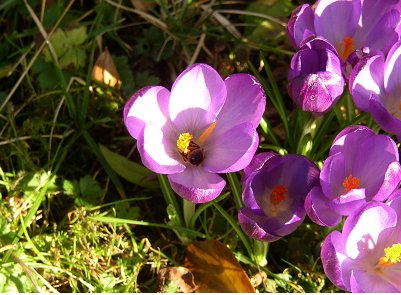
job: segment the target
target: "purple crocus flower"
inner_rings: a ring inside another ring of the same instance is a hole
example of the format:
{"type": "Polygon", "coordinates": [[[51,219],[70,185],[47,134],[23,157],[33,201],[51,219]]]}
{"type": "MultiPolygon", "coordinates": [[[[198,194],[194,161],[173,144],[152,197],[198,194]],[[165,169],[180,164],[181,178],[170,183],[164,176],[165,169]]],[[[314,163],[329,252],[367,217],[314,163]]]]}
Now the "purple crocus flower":
{"type": "Polygon", "coordinates": [[[401,98],[400,94],[401,86],[401,41],[398,41],[391,49],[386,57],[380,53],[370,57],[364,58],[358,63],[351,74],[349,88],[355,103],[359,109],[370,113],[379,126],[388,132],[397,135],[398,139],[401,140],[401,98]]]}
{"type": "Polygon", "coordinates": [[[329,41],[336,49],[339,56],[345,61],[354,50],[366,47],[371,49],[380,50],[386,53],[390,48],[399,38],[397,31],[400,21],[400,10],[401,5],[399,0],[388,0],[384,1],[370,0],[319,0],[313,8],[308,4],[301,5],[293,12],[288,23],[288,36],[294,47],[298,49],[305,38],[311,35],[318,35],[323,37],[329,41]]]}
{"type": "Polygon", "coordinates": [[[401,282],[400,278],[401,268],[401,193],[397,197],[386,203],[373,201],[356,211],[347,218],[344,224],[342,232],[334,231],[327,236],[322,245],[321,252],[321,257],[325,273],[330,280],[338,287],[344,290],[352,292],[367,292],[380,293],[401,292],[401,282]]]}
{"type": "Polygon", "coordinates": [[[124,108],[124,121],[129,132],[137,141],[138,148],[143,164],[152,171],[162,174],[168,174],[168,178],[173,189],[176,193],[186,199],[195,203],[201,203],[209,201],[217,197],[226,185],[223,178],[217,174],[238,171],[247,166],[251,160],[258,146],[258,134],[256,130],[265,109],[265,95],[259,83],[253,76],[246,74],[234,74],[223,80],[213,68],[205,64],[196,64],[191,66],[179,75],[172,87],[171,92],[160,86],[145,87],[133,95],[124,108]]]}
{"type": "Polygon", "coordinates": [[[401,168],[397,145],[389,136],[376,134],[370,129],[364,126],[351,126],[346,128],[337,135],[330,150],[329,156],[324,163],[320,175],[320,186],[314,187],[306,197],[305,208],[309,217],[315,222],[324,226],[333,226],[339,223],[342,216],[347,216],[370,201],[385,201],[399,185],[401,180],[401,168]]]}
{"type": "Polygon", "coordinates": [[[240,209],[238,218],[240,225],[245,233],[254,239],[266,242],[276,241],[282,237],[291,233],[301,224],[305,217],[304,202],[306,195],[312,187],[318,183],[319,170],[314,163],[309,160],[305,156],[292,154],[284,156],[278,155],[272,152],[257,154],[248,166],[244,170],[242,181],[243,185],[243,191],[242,195],[244,207],[240,209]]]}
{"type": "Polygon", "coordinates": [[[304,111],[311,112],[316,115],[320,115],[332,107],[339,99],[343,93],[345,81],[342,75],[341,60],[338,56],[334,47],[323,38],[315,37],[309,37],[301,45],[300,49],[296,52],[292,59],[288,75],[288,91],[290,96],[299,107],[304,111]]]}

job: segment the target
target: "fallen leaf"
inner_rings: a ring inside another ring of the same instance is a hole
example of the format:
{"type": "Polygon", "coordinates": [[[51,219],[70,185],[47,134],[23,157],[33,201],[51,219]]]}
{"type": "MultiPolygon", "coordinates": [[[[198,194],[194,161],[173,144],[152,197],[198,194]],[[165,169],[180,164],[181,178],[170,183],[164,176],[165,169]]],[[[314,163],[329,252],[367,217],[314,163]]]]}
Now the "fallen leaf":
{"type": "Polygon", "coordinates": [[[131,0],[132,5],[136,8],[135,9],[146,12],[148,11],[155,6],[155,2],[154,1],[146,0],[131,0]]]}
{"type": "Polygon", "coordinates": [[[92,78],[97,81],[99,81],[109,86],[114,87],[119,86],[121,82],[120,79],[119,74],[110,54],[107,47],[104,52],[99,56],[93,68],[92,73],[92,78]]]}
{"type": "Polygon", "coordinates": [[[233,254],[225,245],[218,241],[214,240],[209,240],[188,245],[186,251],[186,256],[184,264],[193,274],[195,278],[195,282],[198,287],[196,291],[199,292],[231,292],[243,292],[247,293],[256,292],[250,280],[241,266],[238,262],[233,254]]]}
{"type": "Polygon", "coordinates": [[[183,267],[167,267],[160,270],[158,274],[159,292],[167,293],[178,292],[183,292],[188,293],[196,291],[196,287],[193,274],[187,268],[183,267]]]}

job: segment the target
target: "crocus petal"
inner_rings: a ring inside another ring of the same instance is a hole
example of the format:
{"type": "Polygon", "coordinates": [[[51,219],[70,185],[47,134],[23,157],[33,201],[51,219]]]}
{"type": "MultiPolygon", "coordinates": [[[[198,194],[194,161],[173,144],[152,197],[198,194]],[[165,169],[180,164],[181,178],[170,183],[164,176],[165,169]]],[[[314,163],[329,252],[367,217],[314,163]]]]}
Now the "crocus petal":
{"type": "Polygon", "coordinates": [[[375,248],[378,242],[379,235],[381,239],[385,238],[383,235],[383,229],[394,227],[397,222],[397,214],[392,208],[385,204],[377,202],[371,202],[361,209],[360,213],[349,216],[346,221],[343,227],[343,235],[347,236],[346,247],[346,255],[352,259],[362,259],[371,256],[376,252],[375,248]],[[372,216],[377,216],[377,218],[372,218],[372,216]]]}
{"type": "Polygon", "coordinates": [[[320,225],[325,226],[335,226],[340,222],[342,217],[332,209],[333,208],[328,207],[329,200],[325,197],[320,187],[316,186],[316,187],[312,188],[308,195],[306,196],[305,203],[305,209],[310,219],[314,222],[320,225]]]}
{"type": "Polygon", "coordinates": [[[385,62],[384,85],[387,93],[399,93],[401,86],[401,78],[400,80],[401,72],[401,41],[398,41],[391,49],[385,62]]]}
{"type": "Polygon", "coordinates": [[[211,124],[216,121],[216,117],[214,113],[205,110],[200,108],[193,108],[184,110],[178,114],[173,122],[172,122],[175,127],[177,131],[176,138],[177,140],[180,133],[188,132],[194,137],[195,143],[198,139],[202,133],[204,133],[211,124]]]}
{"type": "Polygon", "coordinates": [[[317,74],[312,74],[289,81],[288,87],[290,96],[292,97],[299,107],[301,107],[303,111],[319,114],[326,112],[329,109],[337,102],[343,93],[344,85],[344,81],[342,77],[329,72],[321,72],[317,74]]]}
{"type": "Polygon", "coordinates": [[[203,203],[208,202],[218,197],[222,191],[226,184],[225,180],[218,175],[217,174],[208,172],[200,167],[189,167],[182,172],[175,174],[169,174],[168,176],[172,189],[178,194],[182,197],[194,203],[203,203]]]}
{"type": "Polygon", "coordinates": [[[356,154],[354,158],[352,171],[354,176],[358,176],[361,180],[361,185],[366,188],[366,197],[370,200],[374,197],[375,200],[384,201],[400,183],[400,166],[398,162],[398,149],[394,141],[389,137],[385,135],[375,135],[360,141],[361,151],[356,154]],[[389,165],[394,162],[395,165],[389,167],[389,165]],[[380,153],[380,157],[376,156],[380,153]],[[380,195],[378,194],[380,189],[380,195]],[[364,147],[369,147],[365,149],[364,147]]]}
{"type": "Polygon", "coordinates": [[[340,214],[344,216],[347,216],[362,206],[367,203],[366,198],[366,190],[364,189],[355,189],[351,190],[347,193],[336,198],[330,201],[328,206],[335,210],[338,214],[340,214]]]}
{"type": "Polygon", "coordinates": [[[395,30],[400,21],[400,12],[394,9],[390,10],[386,9],[385,5],[392,1],[379,2],[376,0],[364,0],[362,17],[365,15],[361,29],[357,31],[354,37],[356,39],[361,39],[363,45],[369,45],[369,47],[380,50],[386,53],[399,38],[399,37],[395,30]],[[378,15],[378,12],[385,12],[384,15],[378,15]],[[375,8],[371,6],[379,6],[380,9],[375,8]],[[370,21],[375,18],[374,22],[370,21]],[[367,13],[369,16],[365,17],[367,13]],[[372,5],[368,4],[375,3],[372,5]]]}
{"type": "Polygon", "coordinates": [[[176,121],[177,115],[186,110],[191,109],[201,109],[217,115],[220,111],[225,101],[227,93],[224,81],[222,79],[218,73],[211,67],[205,64],[194,64],[181,73],[175,81],[172,87],[169,105],[169,113],[172,121],[175,121],[176,124],[180,126],[184,124],[184,122],[193,120],[194,113],[189,112],[187,116],[181,116],[182,124],[176,121]]]}
{"type": "Polygon", "coordinates": [[[349,163],[345,162],[345,157],[343,153],[337,153],[327,158],[322,168],[320,176],[320,182],[323,193],[330,199],[345,193],[344,188],[342,184],[345,178],[347,177],[350,170],[349,163]]]}
{"type": "Polygon", "coordinates": [[[300,43],[307,37],[314,32],[314,12],[309,4],[301,5],[294,10],[288,22],[287,26],[287,30],[289,38],[294,48],[299,48],[300,43]]]}
{"type": "Polygon", "coordinates": [[[251,122],[255,130],[258,126],[266,106],[266,101],[265,94],[260,84],[255,77],[247,74],[233,74],[224,81],[227,91],[227,97],[223,107],[217,118],[218,125],[216,129],[220,128],[220,133],[242,123],[247,122],[251,122]]]}
{"type": "Polygon", "coordinates": [[[355,103],[358,108],[362,111],[368,111],[369,98],[371,94],[379,94],[384,92],[384,84],[383,80],[384,74],[384,55],[378,55],[369,58],[365,58],[360,61],[354,68],[352,72],[349,80],[349,84],[350,92],[355,103]]]}
{"type": "Polygon", "coordinates": [[[261,241],[268,242],[278,241],[281,237],[273,234],[265,229],[263,225],[266,219],[262,210],[251,210],[247,208],[243,208],[239,210],[238,219],[240,225],[242,229],[246,234],[254,239],[261,241]]]}
{"type": "MultiPolygon", "coordinates": [[[[385,274],[384,275],[386,279],[387,284],[382,284],[385,286],[382,286],[388,289],[386,290],[391,290],[391,287],[395,288],[395,291],[375,291],[378,292],[384,292],[389,293],[387,292],[397,293],[395,292],[400,293],[401,287],[401,283],[400,278],[401,268],[399,264],[396,264],[391,267],[392,268],[384,269],[385,274]]],[[[386,289],[381,289],[384,290],[386,289]]]]}
{"type": "Polygon", "coordinates": [[[326,237],[322,244],[321,249],[321,258],[324,270],[325,273],[332,283],[338,287],[342,289],[347,289],[342,279],[342,271],[341,264],[338,258],[339,255],[344,252],[342,248],[343,248],[343,244],[342,237],[341,233],[337,231],[333,231],[326,237]]]}
{"type": "Polygon", "coordinates": [[[315,25],[316,33],[327,38],[335,47],[347,36],[353,36],[358,26],[358,22],[362,10],[361,1],[349,1],[327,0],[321,0],[323,1],[318,1],[315,10],[315,25]]]}
{"type": "MultiPolygon", "coordinates": [[[[398,189],[394,191],[387,200],[386,204],[387,203],[391,203],[391,201],[398,199],[400,199],[401,201],[401,189],[398,189]]],[[[401,211],[401,207],[399,210],[401,211]]]]}
{"type": "Polygon", "coordinates": [[[269,161],[268,165],[269,169],[274,170],[276,166],[280,165],[281,161],[279,156],[273,152],[266,152],[255,155],[249,165],[244,169],[242,177],[242,186],[243,190],[242,197],[244,206],[250,209],[261,209],[255,198],[254,189],[255,188],[257,193],[259,191],[264,191],[265,182],[261,183],[257,182],[253,183],[253,179],[260,171],[263,167],[266,162],[269,161]]]}
{"type": "Polygon", "coordinates": [[[341,152],[347,155],[351,159],[355,157],[355,154],[359,152],[359,149],[354,148],[362,141],[366,138],[376,135],[372,130],[365,126],[359,125],[353,125],[343,129],[335,138],[333,142],[332,146],[330,150],[330,156],[341,152]]]}
{"type": "MultiPolygon", "coordinates": [[[[354,279],[351,284],[351,292],[356,293],[362,293],[360,292],[369,293],[399,293],[400,289],[395,287],[385,279],[382,278],[385,276],[379,276],[375,273],[371,273],[361,270],[353,270],[354,279]]],[[[397,281],[399,281],[399,273],[398,273],[397,281]]]]}
{"type": "Polygon", "coordinates": [[[157,173],[166,174],[177,173],[183,171],[186,167],[180,162],[176,160],[179,159],[179,154],[174,143],[170,142],[171,138],[177,138],[177,136],[170,134],[175,134],[173,127],[169,124],[167,124],[162,127],[158,124],[152,122],[145,125],[138,137],[137,147],[140,153],[143,164],[149,169],[157,173]]]}
{"type": "Polygon", "coordinates": [[[143,88],[134,94],[126,104],[124,108],[124,121],[127,128],[132,137],[137,138],[147,122],[157,122],[161,126],[168,118],[168,103],[170,92],[162,86],[152,86],[143,88]]]}
{"type": "Polygon", "coordinates": [[[369,100],[369,111],[372,117],[379,126],[384,130],[388,132],[396,135],[401,142],[401,120],[397,119],[395,116],[391,115],[384,105],[379,97],[372,95],[369,100]]]}
{"type": "Polygon", "coordinates": [[[204,163],[205,168],[212,172],[219,173],[225,173],[238,171],[246,167],[250,162],[257,149],[259,139],[258,134],[251,123],[242,123],[242,124],[235,126],[226,132],[218,136],[212,135],[205,143],[204,155],[205,155],[204,163]]]}
{"type": "Polygon", "coordinates": [[[297,205],[293,205],[295,209],[293,213],[292,218],[289,219],[274,231],[274,235],[280,236],[284,236],[288,235],[296,230],[304,220],[306,215],[305,208],[304,210],[303,203],[303,198],[299,198],[299,201],[297,205]]]}
{"type": "Polygon", "coordinates": [[[253,174],[258,172],[263,166],[265,162],[269,160],[273,157],[277,157],[277,154],[273,152],[264,152],[266,153],[262,153],[255,155],[247,167],[245,167],[243,172],[242,181],[244,181],[248,178],[253,174]]]}

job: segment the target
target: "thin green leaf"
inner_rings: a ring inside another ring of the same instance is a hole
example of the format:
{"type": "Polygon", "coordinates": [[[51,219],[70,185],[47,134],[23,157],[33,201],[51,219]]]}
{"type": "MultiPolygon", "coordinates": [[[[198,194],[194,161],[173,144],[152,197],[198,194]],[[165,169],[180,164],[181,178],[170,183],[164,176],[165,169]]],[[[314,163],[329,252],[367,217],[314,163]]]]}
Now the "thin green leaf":
{"type": "Polygon", "coordinates": [[[102,154],[98,145],[93,139],[87,131],[88,130],[84,130],[83,129],[82,134],[86,140],[92,150],[103,167],[103,168],[112,181],[121,197],[124,199],[126,198],[126,194],[120,181],[120,180],[117,175],[114,171],[110,166],[102,154]]]}
{"type": "Polygon", "coordinates": [[[243,232],[239,225],[237,220],[233,220],[235,219],[230,215],[219,205],[214,201],[212,201],[214,206],[227,221],[236,232],[238,236],[244,245],[247,251],[249,256],[254,260],[255,260],[252,248],[249,242],[248,238],[243,232]]]}
{"type": "Polygon", "coordinates": [[[227,173],[226,176],[229,182],[232,192],[237,209],[239,209],[243,207],[242,202],[242,190],[240,182],[235,172],[233,173],[227,173]]]}
{"type": "Polygon", "coordinates": [[[187,228],[175,225],[164,224],[141,221],[127,219],[117,218],[109,216],[91,216],[93,217],[89,217],[89,219],[101,222],[107,223],[124,224],[128,224],[144,226],[156,227],[169,229],[174,230],[175,230],[189,234],[189,235],[201,238],[205,238],[205,235],[197,231],[192,230],[187,228]]]}
{"type": "Polygon", "coordinates": [[[103,145],[99,145],[100,150],[105,159],[112,169],[119,175],[125,179],[133,183],[146,188],[157,188],[159,185],[156,178],[155,174],[143,166],[127,159],[127,158],[111,151],[103,145]]]}

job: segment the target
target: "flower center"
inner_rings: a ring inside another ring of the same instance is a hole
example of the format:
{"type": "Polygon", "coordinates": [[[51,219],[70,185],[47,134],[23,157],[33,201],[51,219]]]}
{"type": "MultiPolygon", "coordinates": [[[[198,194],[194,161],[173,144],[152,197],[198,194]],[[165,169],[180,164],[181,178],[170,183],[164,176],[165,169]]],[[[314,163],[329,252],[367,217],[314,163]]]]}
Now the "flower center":
{"type": "Polygon", "coordinates": [[[210,135],[216,126],[216,122],[213,122],[199,137],[197,140],[198,143],[194,142],[192,134],[188,132],[182,133],[179,136],[177,142],[177,146],[184,161],[192,164],[198,166],[202,162],[204,158],[203,151],[199,144],[203,144],[210,135]]]}
{"type": "Polygon", "coordinates": [[[177,141],[177,146],[182,153],[187,154],[190,152],[188,148],[193,137],[190,133],[186,132],[187,133],[181,133],[177,141]]]}
{"type": "Polygon", "coordinates": [[[273,189],[270,195],[270,202],[275,206],[276,206],[284,200],[285,200],[285,195],[288,191],[288,189],[284,186],[280,184],[277,184],[273,189]]]}
{"type": "Polygon", "coordinates": [[[401,262],[401,243],[396,243],[398,244],[393,244],[393,245],[384,249],[384,253],[385,255],[379,259],[378,264],[378,266],[390,266],[397,263],[401,262]]]}
{"type": "Polygon", "coordinates": [[[358,188],[360,184],[360,182],[359,178],[351,176],[353,175],[351,174],[344,179],[344,180],[342,184],[344,188],[345,193],[349,192],[350,190],[358,188]]]}
{"type": "Polygon", "coordinates": [[[353,40],[351,36],[346,36],[343,40],[338,42],[337,46],[337,50],[339,55],[343,61],[347,61],[346,60],[348,57],[354,50],[353,40]]]}

